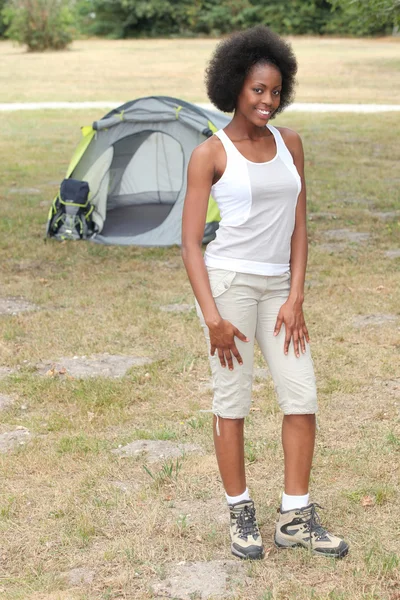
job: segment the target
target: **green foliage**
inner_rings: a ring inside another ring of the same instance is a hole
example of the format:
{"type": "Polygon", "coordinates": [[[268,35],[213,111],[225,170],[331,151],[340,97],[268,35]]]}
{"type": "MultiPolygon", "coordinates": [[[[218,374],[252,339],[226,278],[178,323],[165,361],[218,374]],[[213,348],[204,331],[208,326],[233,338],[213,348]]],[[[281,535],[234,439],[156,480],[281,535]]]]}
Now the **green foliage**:
{"type": "Polygon", "coordinates": [[[73,20],[72,13],[68,0],[9,0],[5,5],[2,11],[2,17],[7,29],[5,33],[7,37],[22,45],[26,45],[29,51],[61,50],[67,47],[72,41],[72,33],[71,28],[73,20]]]}
{"type": "Polygon", "coordinates": [[[159,35],[178,35],[187,30],[188,14],[192,5],[191,0],[78,0],[76,10],[82,24],[83,31],[89,34],[107,36],[112,38],[149,37],[159,35]]]}
{"type": "Polygon", "coordinates": [[[0,39],[4,37],[7,27],[7,26],[4,20],[3,14],[3,10],[6,4],[6,1],[8,0],[0,0],[0,39]]]}
{"type": "Polygon", "coordinates": [[[351,35],[358,36],[386,34],[398,32],[400,23],[400,0],[329,0],[333,8],[333,15],[326,28],[327,33],[336,33],[342,31],[351,35]]]}
{"type": "Polygon", "coordinates": [[[325,0],[309,0],[307,3],[302,0],[282,0],[278,3],[269,1],[264,3],[262,0],[252,0],[250,9],[244,11],[242,16],[243,20],[242,27],[248,27],[262,23],[270,27],[275,31],[282,34],[322,34],[331,14],[331,8],[329,3],[325,0]]]}
{"type": "Polygon", "coordinates": [[[282,0],[278,2],[272,0],[77,0],[76,11],[84,32],[93,35],[100,35],[115,38],[165,36],[219,35],[246,28],[262,23],[269,26],[278,33],[298,35],[305,34],[373,35],[391,32],[398,21],[400,0],[282,0]]]}
{"type": "Polygon", "coordinates": [[[143,468],[157,486],[160,486],[166,483],[176,482],[183,465],[182,461],[178,457],[175,462],[173,460],[167,461],[163,463],[160,470],[155,472],[151,471],[146,465],[143,465],[143,468]]]}

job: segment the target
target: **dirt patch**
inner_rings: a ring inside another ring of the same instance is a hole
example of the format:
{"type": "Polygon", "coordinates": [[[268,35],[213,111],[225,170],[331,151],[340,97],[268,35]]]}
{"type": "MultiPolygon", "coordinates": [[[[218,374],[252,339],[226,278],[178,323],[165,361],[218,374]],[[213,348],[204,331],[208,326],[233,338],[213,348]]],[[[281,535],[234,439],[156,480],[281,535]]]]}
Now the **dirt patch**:
{"type": "Polygon", "coordinates": [[[377,326],[384,325],[388,323],[394,322],[398,319],[396,315],[388,314],[372,314],[368,315],[359,315],[353,318],[353,325],[356,327],[377,326]]]}
{"type": "Polygon", "coordinates": [[[79,568],[76,568],[62,574],[61,575],[62,579],[69,585],[72,586],[91,585],[94,580],[95,572],[83,567],[79,568]]]}
{"type": "Polygon", "coordinates": [[[13,399],[9,396],[4,394],[0,394],[0,410],[3,410],[9,407],[13,404],[13,399]]]}
{"type": "Polygon", "coordinates": [[[175,312],[179,313],[184,312],[189,312],[195,309],[194,305],[190,304],[170,304],[168,305],[160,306],[160,310],[164,312],[175,312]]]}
{"type": "Polygon", "coordinates": [[[400,249],[395,249],[393,250],[389,250],[385,252],[385,256],[391,259],[400,258],[400,249]]]}
{"type": "Polygon", "coordinates": [[[356,232],[345,229],[335,229],[333,230],[328,230],[324,232],[324,235],[330,239],[341,241],[348,241],[354,243],[358,243],[366,241],[370,239],[370,234],[366,232],[356,232]]]}
{"type": "Polygon", "coordinates": [[[36,364],[36,367],[41,375],[50,377],[65,376],[70,376],[78,378],[87,378],[100,376],[105,377],[118,378],[124,376],[130,368],[137,366],[142,366],[154,362],[150,357],[138,357],[122,355],[96,354],[89,357],[85,356],[63,357],[56,361],[48,361],[36,364]]]}
{"type": "Polygon", "coordinates": [[[31,434],[25,427],[19,426],[14,431],[10,432],[6,432],[0,435],[0,453],[6,453],[20,446],[24,445],[31,439],[31,434]]]}
{"type": "Polygon", "coordinates": [[[238,561],[211,561],[209,562],[204,562],[182,563],[171,567],[166,580],[160,583],[153,584],[153,591],[158,597],[169,598],[173,598],[177,600],[202,600],[210,598],[226,598],[233,597],[233,589],[235,582],[239,582],[243,585],[245,581],[244,566],[238,561]]]}
{"type": "Polygon", "coordinates": [[[113,454],[117,454],[123,457],[133,457],[142,455],[150,462],[155,462],[171,458],[177,458],[181,457],[185,454],[190,454],[194,453],[198,454],[204,454],[203,450],[198,446],[194,444],[182,443],[175,444],[173,442],[161,440],[138,440],[128,444],[125,446],[112,450],[113,454]]]}
{"type": "Polygon", "coordinates": [[[5,378],[14,373],[15,371],[15,370],[8,367],[0,367],[0,380],[5,378]]]}
{"type": "Polygon", "coordinates": [[[39,307],[21,297],[9,297],[7,298],[0,298],[0,314],[11,315],[15,315],[22,312],[30,311],[34,311],[39,309],[39,307]]]}
{"type": "Polygon", "coordinates": [[[226,501],[214,498],[205,501],[199,500],[174,500],[166,509],[166,514],[172,516],[174,520],[185,519],[189,526],[192,524],[203,524],[206,517],[207,522],[220,524],[229,525],[229,513],[226,501]]]}

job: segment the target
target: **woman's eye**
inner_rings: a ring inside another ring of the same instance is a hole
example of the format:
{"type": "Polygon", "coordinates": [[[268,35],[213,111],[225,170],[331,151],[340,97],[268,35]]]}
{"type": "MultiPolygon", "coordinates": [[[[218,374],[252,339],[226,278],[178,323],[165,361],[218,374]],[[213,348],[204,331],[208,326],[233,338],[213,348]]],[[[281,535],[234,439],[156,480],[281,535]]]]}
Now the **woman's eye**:
{"type": "Polygon", "coordinates": [[[272,93],[276,96],[279,96],[281,92],[279,91],[281,90],[276,90],[272,93]]]}
{"type": "Polygon", "coordinates": [[[261,88],[254,88],[253,92],[254,91],[257,93],[261,93],[262,92],[261,88]]]}

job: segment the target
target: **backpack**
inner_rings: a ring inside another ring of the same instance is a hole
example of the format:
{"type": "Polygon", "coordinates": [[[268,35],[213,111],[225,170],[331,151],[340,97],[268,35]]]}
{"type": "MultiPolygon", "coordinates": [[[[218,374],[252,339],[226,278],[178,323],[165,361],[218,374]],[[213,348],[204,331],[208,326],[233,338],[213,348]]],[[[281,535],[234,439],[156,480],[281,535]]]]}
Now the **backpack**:
{"type": "Polygon", "coordinates": [[[86,239],[93,236],[97,230],[96,226],[93,222],[91,216],[94,209],[93,205],[89,202],[89,183],[73,179],[64,179],[61,184],[59,192],[53,202],[49,212],[47,228],[47,236],[62,240],[70,239],[71,240],[86,239]]]}

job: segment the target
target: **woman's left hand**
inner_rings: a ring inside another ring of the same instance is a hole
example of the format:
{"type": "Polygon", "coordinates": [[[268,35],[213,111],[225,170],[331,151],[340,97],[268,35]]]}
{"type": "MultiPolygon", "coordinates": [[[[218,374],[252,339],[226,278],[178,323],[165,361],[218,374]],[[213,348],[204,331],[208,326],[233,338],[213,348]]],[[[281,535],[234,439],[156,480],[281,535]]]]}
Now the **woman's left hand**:
{"type": "Polygon", "coordinates": [[[290,297],[280,308],[277,318],[274,331],[274,336],[278,336],[283,323],[285,326],[285,333],[284,352],[287,356],[291,339],[293,338],[293,343],[295,355],[299,358],[300,354],[299,345],[303,354],[306,352],[306,341],[309,342],[309,336],[305,321],[301,303],[291,301],[290,297]]]}

